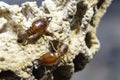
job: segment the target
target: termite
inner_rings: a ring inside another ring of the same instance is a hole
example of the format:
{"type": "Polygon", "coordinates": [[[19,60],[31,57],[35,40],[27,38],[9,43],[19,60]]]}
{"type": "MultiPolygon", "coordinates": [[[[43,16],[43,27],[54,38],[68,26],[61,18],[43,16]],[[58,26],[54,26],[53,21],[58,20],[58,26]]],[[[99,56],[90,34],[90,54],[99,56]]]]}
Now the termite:
{"type": "MultiPolygon", "coordinates": [[[[54,47],[55,51],[54,53],[52,52],[47,52],[45,53],[33,62],[34,66],[35,64],[39,65],[52,66],[57,64],[60,60],[60,58],[66,54],[68,49],[68,45],[64,44],[60,45],[58,48],[60,49],[56,50],[54,47]]],[[[54,48],[53,44],[52,45],[54,48]]]]}
{"type": "Polygon", "coordinates": [[[19,32],[17,36],[18,37],[17,42],[20,43],[25,43],[31,35],[37,34],[42,35],[46,30],[48,26],[48,25],[52,19],[52,17],[45,17],[47,18],[42,18],[34,21],[29,29],[25,30],[19,32]]]}

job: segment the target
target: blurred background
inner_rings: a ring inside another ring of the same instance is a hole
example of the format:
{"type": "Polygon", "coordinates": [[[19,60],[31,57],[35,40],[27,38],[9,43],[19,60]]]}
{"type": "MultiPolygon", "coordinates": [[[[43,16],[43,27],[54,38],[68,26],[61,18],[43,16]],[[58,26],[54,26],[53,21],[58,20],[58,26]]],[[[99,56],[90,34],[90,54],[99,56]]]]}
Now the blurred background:
{"type": "MultiPolygon", "coordinates": [[[[71,80],[120,80],[120,0],[113,0],[113,1],[110,7],[108,8],[107,12],[103,17],[101,21],[97,30],[97,35],[100,41],[101,45],[101,47],[98,53],[97,53],[92,61],[86,65],[85,69],[79,72],[74,74],[71,80]]],[[[3,1],[9,4],[20,4],[27,1],[37,1],[37,4],[40,5],[42,0],[0,0],[1,1],[3,1]]]]}

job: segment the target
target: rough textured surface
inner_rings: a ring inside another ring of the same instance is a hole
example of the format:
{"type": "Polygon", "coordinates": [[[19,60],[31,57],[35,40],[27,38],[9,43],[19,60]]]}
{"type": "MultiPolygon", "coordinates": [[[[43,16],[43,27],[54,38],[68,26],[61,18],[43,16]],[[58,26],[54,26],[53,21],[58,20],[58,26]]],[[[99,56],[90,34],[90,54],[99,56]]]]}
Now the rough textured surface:
{"type": "Polygon", "coordinates": [[[96,31],[97,27],[101,18],[106,11],[107,8],[111,2],[111,0],[97,0],[99,1],[93,0],[44,0],[41,7],[37,6],[36,2],[26,2],[21,5],[21,7],[17,5],[8,5],[7,3],[1,2],[0,3],[0,56],[0,79],[11,80],[18,80],[21,78],[28,80],[35,80],[35,78],[39,80],[69,80],[72,74],[77,71],[82,70],[89,61],[94,57],[95,53],[99,50],[100,44],[98,38],[97,40],[96,31]],[[64,56],[60,57],[60,62],[56,65],[48,67],[49,66],[40,66],[39,68],[35,69],[33,66],[32,61],[38,58],[46,52],[50,51],[49,49],[50,47],[49,42],[52,40],[57,40],[62,42],[68,45],[68,50],[66,54],[64,56]],[[18,44],[17,41],[17,35],[20,31],[21,30],[27,30],[31,25],[34,20],[44,17],[52,17],[52,20],[48,26],[47,31],[46,29],[47,34],[43,34],[38,40],[34,40],[34,39],[26,45],[18,44]]]}

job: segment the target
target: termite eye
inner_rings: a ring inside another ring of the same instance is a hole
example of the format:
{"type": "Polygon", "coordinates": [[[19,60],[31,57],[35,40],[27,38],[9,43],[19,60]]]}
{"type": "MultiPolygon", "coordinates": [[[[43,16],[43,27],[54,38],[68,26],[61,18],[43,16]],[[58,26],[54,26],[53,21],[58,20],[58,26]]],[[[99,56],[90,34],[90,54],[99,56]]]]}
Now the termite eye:
{"type": "Polygon", "coordinates": [[[17,39],[18,44],[19,43],[22,43],[23,41],[23,39],[17,39]]]}

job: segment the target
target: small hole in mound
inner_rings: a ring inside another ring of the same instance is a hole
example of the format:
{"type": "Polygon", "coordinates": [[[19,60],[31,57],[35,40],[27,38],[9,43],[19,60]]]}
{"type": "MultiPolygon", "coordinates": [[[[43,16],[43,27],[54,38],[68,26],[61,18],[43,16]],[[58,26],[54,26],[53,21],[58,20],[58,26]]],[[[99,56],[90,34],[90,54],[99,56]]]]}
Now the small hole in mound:
{"type": "Polygon", "coordinates": [[[45,73],[44,74],[45,70],[44,66],[41,66],[37,69],[33,68],[33,69],[32,73],[34,77],[38,80],[43,77],[45,73]]]}
{"type": "Polygon", "coordinates": [[[105,1],[106,0],[99,0],[98,4],[97,2],[97,7],[98,9],[102,6],[105,1]]]}
{"type": "Polygon", "coordinates": [[[0,74],[0,80],[20,80],[22,78],[19,77],[13,72],[9,70],[7,71],[2,71],[0,74]]]}
{"type": "Polygon", "coordinates": [[[74,71],[77,72],[81,70],[85,67],[87,62],[88,62],[87,58],[82,54],[84,53],[79,53],[75,58],[73,61],[74,65],[74,71]]]}
{"type": "Polygon", "coordinates": [[[70,24],[70,29],[73,30],[77,30],[77,33],[79,31],[82,20],[87,10],[87,5],[85,5],[83,1],[82,1],[78,3],[77,6],[77,10],[75,15],[74,15],[72,20],[70,24]]]}
{"type": "Polygon", "coordinates": [[[58,67],[55,71],[53,71],[54,80],[70,80],[71,77],[73,73],[72,72],[72,67],[69,65],[66,65],[58,67]]]}
{"type": "Polygon", "coordinates": [[[88,48],[91,48],[92,45],[91,38],[92,40],[92,36],[90,32],[89,32],[86,34],[85,41],[88,48]]]}

